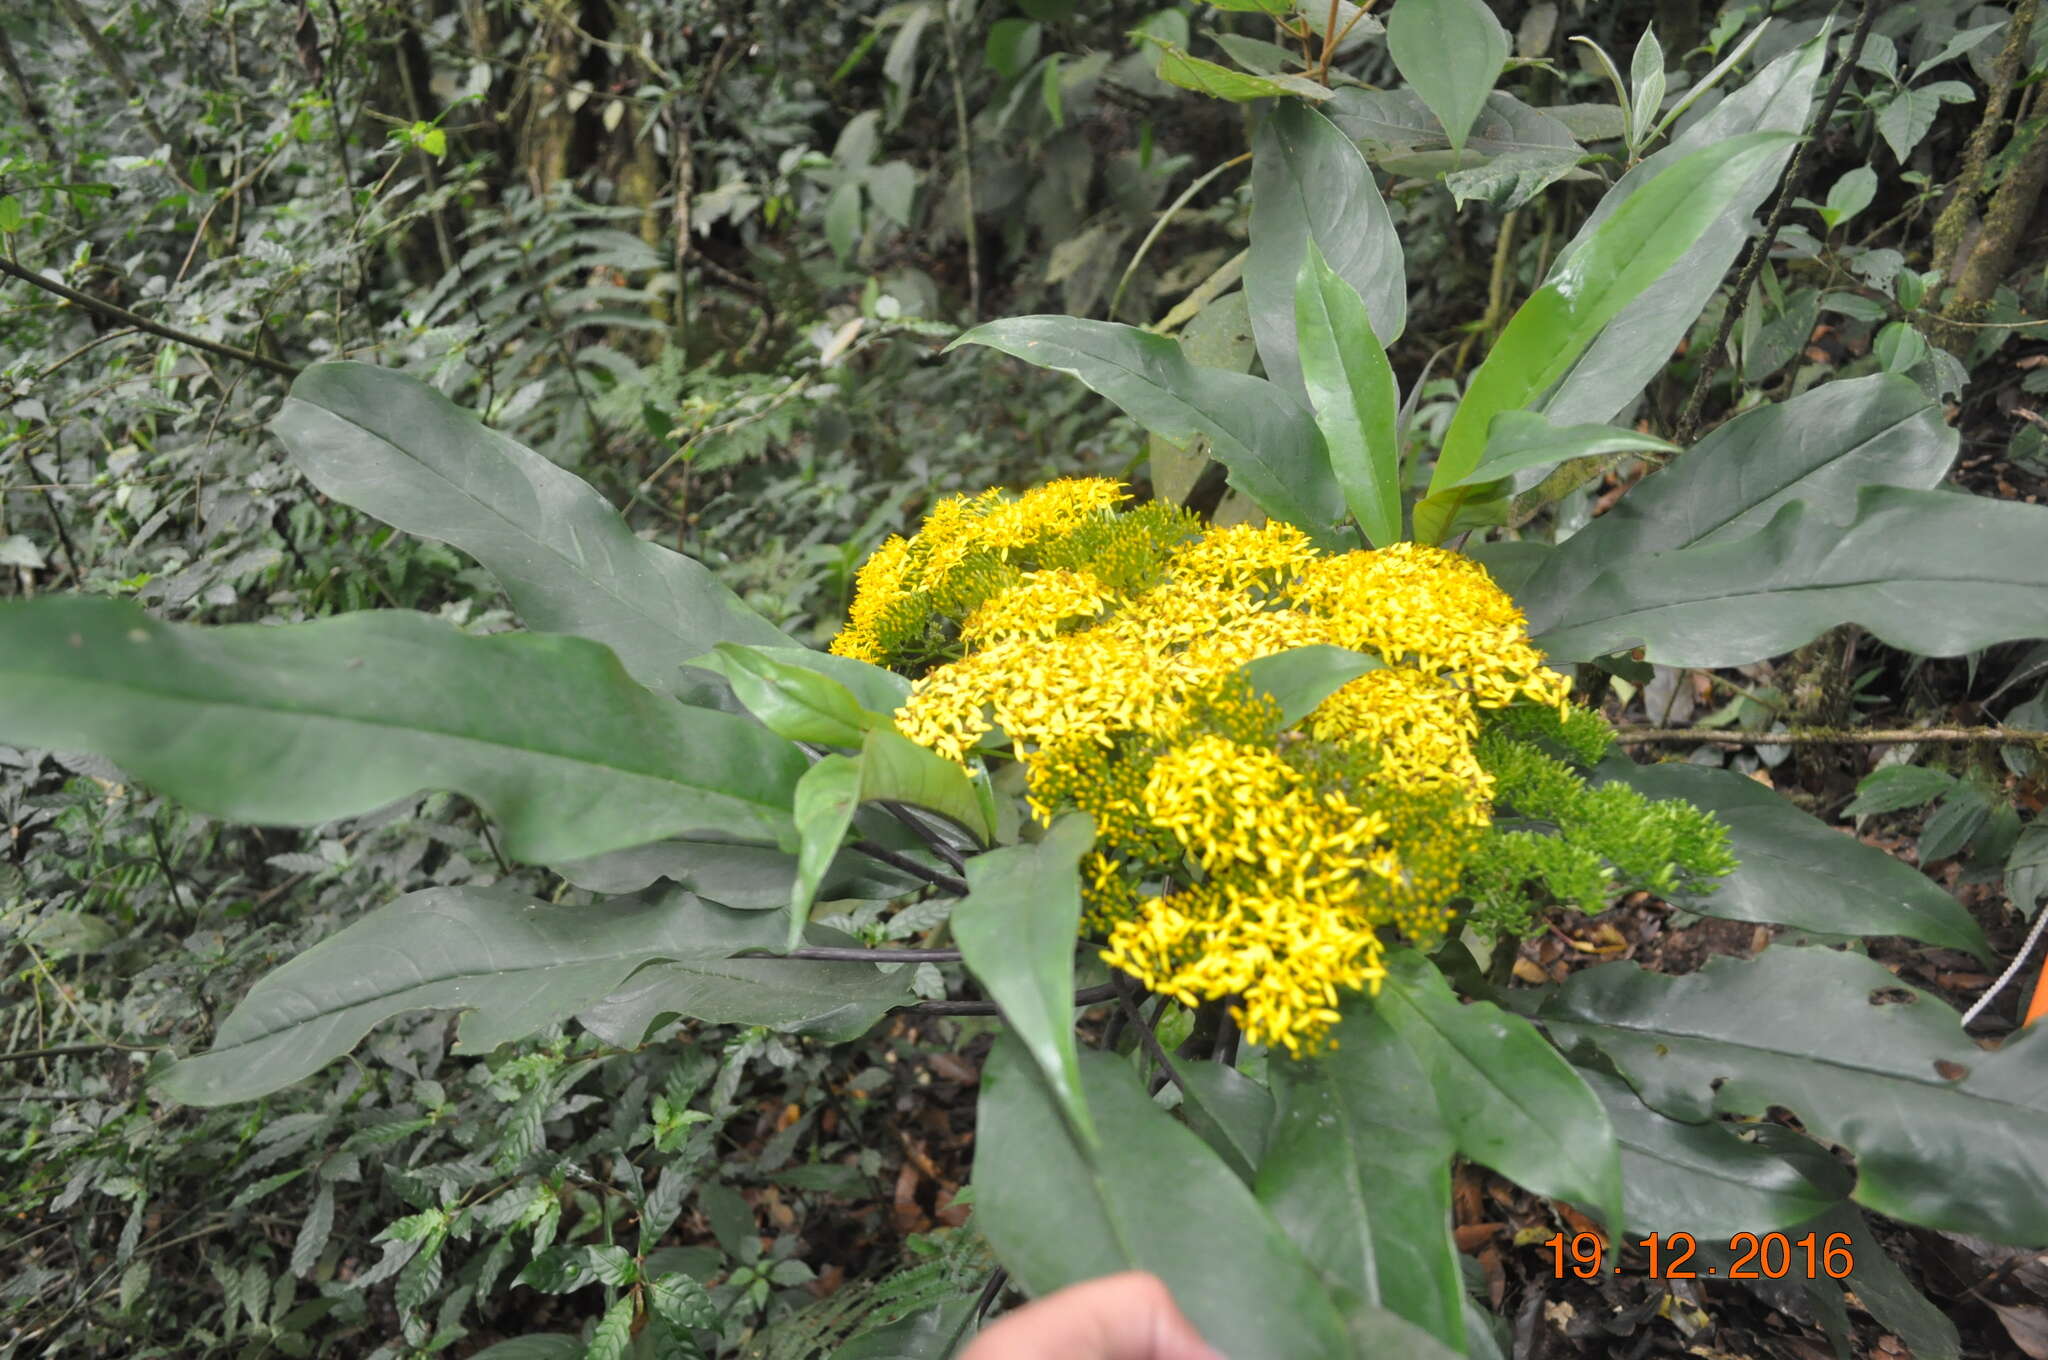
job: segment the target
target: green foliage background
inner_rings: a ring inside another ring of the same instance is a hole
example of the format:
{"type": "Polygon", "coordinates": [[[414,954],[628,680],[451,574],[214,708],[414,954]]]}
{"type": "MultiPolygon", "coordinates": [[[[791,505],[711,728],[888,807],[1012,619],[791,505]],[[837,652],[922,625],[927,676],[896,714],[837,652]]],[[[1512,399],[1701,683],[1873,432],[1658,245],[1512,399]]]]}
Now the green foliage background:
{"type": "MultiPolygon", "coordinates": [[[[1249,507],[1077,385],[1020,364],[936,357],[971,322],[1038,311],[1147,324],[1229,271],[1245,243],[1247,183],[1215,170],[1248,148],[1246,111],[1159,78],[1160,46],[1204,60],[1271,35],[1255,12],[1048,0],[790,5],[648,0],[127,4],[65,0],[0,16],[0,222],[5,258],[108,306],[0,282],[0,594],[66,590],[132,600],[173,622],[303,622],[365,607],[423,609],[487,639],[512,618],[496,582],[448,546],[385,528],[338,503],[360,466],[296,472],[266,429],[286,400],[280,369],[344,357],[407,369],[624,508],[640,537],[688,553],[795,640],[819,644],[837,627],[860,558],[944,493],[1061,474],[1140,475],[1229,518],[1249,507]],[[243,353],[164,342],[121,312],[243,353]]],[[[247,1108],[170,1108],[140,1089],[154,1050],[197,1051],[260,974],[406,892],[474,886],[549,902],[566,880],[514,865],[495,825],[456,795],[418,797],[304,833],[244,829],[150,797],[102,761],[0,746],[0,921],[7,1059],[0,1109],[0,1336],[20,1354],[466,1354],[492,1341],[617,1315],[604,1263],[638,1237],[652,1274],[681,1277],[675,1311],[716,1310],[719,1354],[804,1357],[978,1285],[989,1261],[949,1198],[966,1169],[890,1218],[908,1112],[956,1079],[930,1054],[973,1042],[977,1022],[896,1030],[845,1049],[750,1026],[696,1027],[681,1041],[625,1053],[578,1029],[463,1057],[445,1016],[412,1016],[378,1030],[364,1056],[247,1108]],[[823,1260],[861,1278],[818,1304],[804,1287],[823,1260]]],[[[1997,73],[1999,6],[1889,6],[1850,81],[1788,263],[1765,272],[1736,327],[1736,362],[1712,389],[1717,413],[1798,395],[1822,380],[1902,373],[2037,477],[2048,443],[2010,411],[2048,387],[2048,367],[2011,368],[2043,306],[2039,260],[2014,262],[1961,313],[1925,295],[1948,172],[1997,73]],[[1824,317],[1840,352],[1808,348],[1824,317]]],[[[1429,96],[1478,109],[1465,169],[1385,99],[1332,117],[1373,153],[1411,278],[1405,326],[1372,327],[1418,390],[1412,428],[1457,448],[1450,401],[1475,364],[1648,132],[1565,35],[1627,53],[1654,20],[1670,66],[1701,76],[1764,7],[1495,4],[1521,58],[1492,102],[1453,61],[1429,96]],[[1550,123],[1607,157],[1564,156],[1550,123]]],[[[1955,855],[2030,916],[2043,879],[2036,753],[2014,745],[1881,770],[1848,814],[1882,816],[1941,800],[1918,849],[1922,863],[1955,855]]],[[[1783,715],[1918,714],[1967,700],[2017,727],[2047,728],[2041,652],[2005,647],[1955,663],[1834,665],[1817,653],[1731,697],[1714,721],[1764,735],[1783,715]]],[[[1640,415],[1671,429],[1727,304],[1723,288],[1684,354],[1653,374],[1640,415]]],[[[1745,76],[1818,32],[1828,6],[1791,2],[1741,68],[1745,76]]],[[[1215,319],[1182,335],[1216,367],[1250,365],[1249,338],[1215,319]]],[[[1606,451],[1543,524],[1583,526],[1616,459],[1606,451]]],[[[1670,665],[1619,684],[1654,719],[1678,699],[1670,665]]],[[[2038,130],[2039,27],[2020,55],[2022,125],[2038,130]]],[[[1370,86],[1396,84],[1384,47],[1365,44],[1350,69],[1370,86]]],[[[918,931],[902,916],[838,923],[869,944],[918,931]]],[[[1733,758],[1740,769],[1805,765],[1767,742],[1733,758]]],[[[1984,171],[1991,184],[2026,171],[2019,136],[1984,171]]],[[[945,979],[924,964],[903,985],[939,996],[945,979]]],[[[1966,949],[1975,934],[1919,902],[1966,949]]],[[[1026,1079],[1005,1048],[996,1080],[1026,1079]]]]}

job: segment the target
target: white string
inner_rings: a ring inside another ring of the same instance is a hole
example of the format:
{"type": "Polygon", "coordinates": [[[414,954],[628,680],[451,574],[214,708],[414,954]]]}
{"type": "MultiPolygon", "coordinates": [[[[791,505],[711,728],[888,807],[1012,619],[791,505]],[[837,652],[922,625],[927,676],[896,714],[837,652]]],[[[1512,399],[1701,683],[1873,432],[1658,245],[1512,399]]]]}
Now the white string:
{"type": "Polygon", "coordinates": [[[2009,983],[2032,953],[2048,922],[2048,907],[2042,907],[2020,950],[2012,962],[1991,986],[1961,1017],[1961,1024],[1966,1028],[2009,983]]]}

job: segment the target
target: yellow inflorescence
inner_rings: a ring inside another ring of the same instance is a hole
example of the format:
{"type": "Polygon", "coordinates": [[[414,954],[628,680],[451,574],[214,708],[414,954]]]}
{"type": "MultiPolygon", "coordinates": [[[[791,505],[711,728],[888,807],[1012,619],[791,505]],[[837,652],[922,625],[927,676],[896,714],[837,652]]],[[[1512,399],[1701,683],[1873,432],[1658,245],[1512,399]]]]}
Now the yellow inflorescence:
{"type": "Polygon", "coordinates": [[[1087,928],[1104,940],[1107,961],[1182,1002],[1236,996],[1239,1021],[1252,1041],[1312,1050],[1336,1018],[1340,991],[1378,988],[1385,929],[1426,945],[1440,938],[1462,866],[1490,818],[1491,782],[1474,755],[1481,710],[1525,701],[1561,708],[1569,686],[1529,643],[1520,613],[1475,561],[1414,543],[1330,555],[1287,525],[1209,529],[1163,506],[1118,512],[1127,493],[1107,480],[1058,481],[1013,500],[996,491],[941,502],[913,539],[890,539],[860,571],[849,624],[832,646],[837,653],[922,672],[895,721],[908,737],[957,761],[996,732],[1026,768],[1030,803],[1041,819],[1074,807],[1095,819],[1098,845],[1083,867],[1087,928]],[[1284,732],[1277,708],[1240,678],[1245,662],[1314,643],[1357,650],[1386,663],[1348,683],[1284,732]]]}

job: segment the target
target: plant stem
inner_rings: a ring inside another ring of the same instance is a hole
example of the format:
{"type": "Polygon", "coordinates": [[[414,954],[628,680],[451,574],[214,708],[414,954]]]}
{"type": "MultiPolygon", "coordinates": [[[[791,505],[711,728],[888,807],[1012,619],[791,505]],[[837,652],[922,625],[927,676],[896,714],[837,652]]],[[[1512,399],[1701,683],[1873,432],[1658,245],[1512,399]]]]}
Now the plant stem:
{"type": "Polygon", "coordinates": [[[931,869],[906,856],[871,841],[861,840],[853,843],[851,847],[858,853],[921,879],[944,890],[951,896],[965,897],[969,887],[963,879],[931,869]]]}
{"type": "Polygon", "coordinates": [[[1787,732],[1718,733],[1688,728],[1616,727],[1616,740],[1621,744],[1708,744],[1725,746],[1858,744],[1885,745],[1932,743],[2048,744],[2048,730],[2012,729],[1997,727],[1857,730],[1817,728],[1787,732]]]}
{"type": "MultiPolygon", "coordinates": [[[[923,1002],[901,1008],[904,1013],[930,1015],[999,1015],[999,1008],[993,1001],[979,1000],[941,1000],[923,1002]]],[[[1077,1008],[1094,1005],[1115,999],[1117,991],[1114,985],[1105,984],[1076,990],[1072,1004],[1077,1008]]]]}
{"type": "Polygon", "coordinates": [[[1132,982],[1119,973],[1116,977],[1116,995],[1120,1006],[1126,1013],[1128,1023],[1137,1030],[1141,1042],[1155,1061],[1159,1064],[1166,1078],[1185,1094],[1188,1089],[1151,1027],[1139,1016],[1131,994],[1132,982]]]}
{"type": "Polygon", "coordinates": [[[31,271],[4,257],[0,257],[0,274],[14,277],[84,308],[140,330],[223,357],[262,368],[286,378],[296,378],[302,370],[298,367],[258,353],[213,341],[168,327],[114,304],[65,286],[31,271]]]}
{"type": "Polygon", "coordinates": [[[1734,291],[1712,343],[1702,355],[1702,364],[1677,423],[1673,443],[1688,445],[1696,434],[1706,393],[1715,375],[1717,356],[1723,354],[1794,202],[1802,194],[1817,158],[1815,146],[1826,128],[1858,62],[1877,15],[1877,0],[1861,0],[1861,11],[1849,44],[1815,115],[1784,173],[1763,235],[1752,242],[1734,291]]]}

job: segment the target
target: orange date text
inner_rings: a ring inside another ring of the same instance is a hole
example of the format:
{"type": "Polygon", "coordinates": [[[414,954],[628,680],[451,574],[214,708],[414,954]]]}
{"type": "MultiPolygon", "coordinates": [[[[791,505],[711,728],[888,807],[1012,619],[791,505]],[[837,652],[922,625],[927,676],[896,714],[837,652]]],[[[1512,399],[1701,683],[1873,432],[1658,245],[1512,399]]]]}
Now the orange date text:
{"type": "MultiPolygon", "coordinates": [[[[1853,1271],[1853,1241],[1849,1235],[1808,1233],[1795,1238],[1779,1232],[1733,1234],[1726,1246],[1733,1259],[1726,1267],[1695,1261],[1699,1244],[1691,1234],[1678,1232],[1664,1235],[1653,1234],[1630,1244],[1646,1251],[1649,1278],[1673,1280],[1709,1278],[1749,1279],[1824,1278],[1842,1279],[1853,1271]]],[[[1593,1232],[1570,1234],[1559,1232],[1543,1243],[1552,1252],[1555,1277],[1591,1280],[1605,1273],[1622,1274],[1621,1261],[1608,1259],[1607,1243],[1593,1232]]]]}

